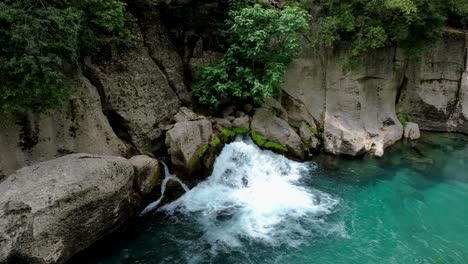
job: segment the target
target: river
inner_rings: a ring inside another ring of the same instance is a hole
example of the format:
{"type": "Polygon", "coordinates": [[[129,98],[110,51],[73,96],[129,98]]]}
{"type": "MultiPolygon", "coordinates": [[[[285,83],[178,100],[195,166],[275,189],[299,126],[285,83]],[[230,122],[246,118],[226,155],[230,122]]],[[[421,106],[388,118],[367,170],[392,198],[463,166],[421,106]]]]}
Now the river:
{"type": "Polygon", "coordinates": [[[468,263],[468,136],[451,134],[423,133],[423,138],[415,142],[401,142],[389,148],[384,158],[380,159],[368,156],[358,159],[332,157],[324,154],[314,157],[308,163],[297,163],[267,151],[260,150],[248,139],[240,139],[226,146],[216,161],[213,173],[207,180],[191,190],[178,200],[143,216],[132,226],[98,245],[81,256],[81,263],[109,264],[196,263],[359,263],[468,263]]]}

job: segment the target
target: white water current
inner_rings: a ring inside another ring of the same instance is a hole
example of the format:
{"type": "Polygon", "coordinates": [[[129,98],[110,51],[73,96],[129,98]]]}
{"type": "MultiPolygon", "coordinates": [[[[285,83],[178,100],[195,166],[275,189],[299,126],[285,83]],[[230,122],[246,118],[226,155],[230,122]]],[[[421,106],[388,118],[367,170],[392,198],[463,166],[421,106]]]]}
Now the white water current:
{"type": "Polygon", "coordinates": [[[208,179],[186,193],[173,203],[163,206],[159,210],[173,216],[186,215],[196,220],[204,230],[203,239],[207,241],[215,252],[219,250],[240,247],[247,243],[265,243],[269,245],[278,246],[285,244],[289,246],[298,246],[305,237],[314,236],[312,229],[321,232],[344,234],[344,226],[327,224],[323,218],[332,213],[339,201],[326,193],[301,184],[301,178],[306,177],[311,177],[311,164],[300,163],[289,160],[282,156],[260,149],[248,138],[239,137],[236,141],[225,146],[222,152],[216,160],[212,174],[208,179]],[[311,229],[311,225],[316,226],[311,229]]]}
{"type": "Polygon", "coordinates": [[[179,182],[183,189],[187,192],[190,190],[188,186],[184,183],[177,177],[174,175],[170,174],[169,170],[167,166],[164,162],[160,162],[163,164],[165,177],[162,183],[161,190],[161,195],[159,199],[151,203],[141,212],[140,216],[144,215],[156,209],[157,208],[164,197],[165,192],[167,184],[169,180],[174,180],[178,182],[179,182]]]}

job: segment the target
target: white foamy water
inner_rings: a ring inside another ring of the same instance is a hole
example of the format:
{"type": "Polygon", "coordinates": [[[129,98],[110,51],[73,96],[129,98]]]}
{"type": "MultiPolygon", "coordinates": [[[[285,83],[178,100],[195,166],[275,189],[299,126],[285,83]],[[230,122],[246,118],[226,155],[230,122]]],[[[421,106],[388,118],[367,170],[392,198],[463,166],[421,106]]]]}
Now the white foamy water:
{"type": "Polygon", "coordinates": [[[333,212],[338,200],[323,192],[301,185],[300,179],[306,175],[310,175],[310,165],[291,161],[282,156],[260,149],[248,139],[243,140],[239,138],[234,142],[225,146],[221,154],[216,160],[212,175],[205,181],[186,193],[178,200],[170,204],[163,206],[160,210],[172,215],[184,214],[196,220],[204,230],[203,238],[211,244],[213,250],[217,250],[243,246],[244,243],[265,243],[275,246],[286,244],[293,246],[301,243],[304,237],[312,236],[313,230],[324,230],[336,232],[344,232],[342,226],[325,226],[326,222],[323,217],[333,212]],[[312,224],[318,228],[311,228],[312,224]]]}
{"type": "Polygon", "coordinates": [[[142,216],[149,213],[150,212],[155,210],[159,205],[164,197],[165,192],[167,184],[169,180],[174,180],[180,183],[183,189],[188,193],[189,189],[187,185],[174,175],[170,174],[169,170],[167,166],[164,162],[160,161],[163,165],[165,174],[165,177],[162,183],[161,188],[161,195],[159,199],[149,204],[140,214],[140,216],[142,216]]]}

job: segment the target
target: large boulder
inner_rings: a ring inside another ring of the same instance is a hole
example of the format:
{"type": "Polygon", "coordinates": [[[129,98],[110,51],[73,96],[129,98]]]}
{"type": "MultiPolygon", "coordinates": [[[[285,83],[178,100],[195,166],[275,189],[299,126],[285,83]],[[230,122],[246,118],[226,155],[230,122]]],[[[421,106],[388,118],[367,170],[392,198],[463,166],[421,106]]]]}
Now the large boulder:
{"type": "Polygon", "coordinates": [[[0,184],[0,263],[29,263],[33,264],[64,263],[73,255],[89,246],[118,227],[133,215],[135,207],[134,191],[132,187],[134,178],[134,167],[127,159],[119,157],[90,155],[86,154],[73,154],[20,169],[0,184]]]}
{"type": "Polygon", "coordinates": [[[127,152],[127,148],[117,136],[111,127],[108,120],[104,114],[97,88],[92,85],[80,72],[66,79],[73,90],[68,99],[61,108],[48,114],[26,113],[14,116],[0,116],[0,180],[20,168],[42,161],[53,159],[67,154],[80,152],[106,155],[125,156],[127,152]]]}
{"type": "MultiPolygon", "coordinates": [[[[260,108],[256,110],[251,123],[251,129],[253,134],[262,137],[262,141],[270,141],[279,144],[287,149],[287,155],[293,158],[301,160],[305,159],[305,147],[299,136],[286,120],[285,120],[276,114],[282,115],[286,114],[275,110],[272,106],[271,108],[260,108]]],[[[257,141],[254,135],[254,140],[258,144],[259,139],[257,141]]]]}
{"type": "Polygon", "coordinates": [[[166,143],[172,164],[178,175],[185,180],[192,183],[194,179],[190,177],[201,170],[203,152],[206,151],[212,137],[213,133],[212,125],[210,121],[206,119],[201,119],[201,120],[181,122],[182,123],[176,123],[172,129],[167,132],[166,137],[166,143]]]}
{"type": "Polygon", "coordinates": [[[161,172],[161,168],[158,160],[149,157],[144,155],[133,156],[129,161],[135,167],[135,180],[136,186],[135,186],[140,193],[143,198],[148,199],[155,200],[155,196],[156,197],[160,195],[162,179],[164,176],[161,172]]]}
{"type": "Polygon", "coordinates": [[[153,60],[150,55],[138,27],[133,27],[135,35],[131,40],[113,39],[107,43],[107,50],[91,61],[86,61],[87,75],[100,90],[101,94],[101,99],[104,105],[104,110],[111,121],[120,137],[128,141],[142,153],[148,152],[150,153],[158,151],[163,146],[161,143],[165,126],[171,122],[172,118],[178,111],[180,107],[180,102],[177,96],[171,88],[163,72],[153,60]]]}

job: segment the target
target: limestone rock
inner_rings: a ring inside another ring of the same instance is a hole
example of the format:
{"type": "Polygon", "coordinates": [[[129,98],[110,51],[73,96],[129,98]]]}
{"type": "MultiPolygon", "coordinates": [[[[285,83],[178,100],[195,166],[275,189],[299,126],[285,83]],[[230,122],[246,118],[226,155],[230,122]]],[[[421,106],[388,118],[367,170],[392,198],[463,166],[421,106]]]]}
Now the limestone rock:
{"type": "Polygon", "coordinates": [[[215,118],[213,119],[215,128],[220,132],[224,129],[231,129],[232,127],[232,125],[230,121],[226,119],[220,118],[215,118]]]}
{"type": "Polygon", "coordinates": [[[382,155],[386,147],[401,139],[404,130],[396,117],[395,102],[405,69],[396,50],[391,47],[381,49],[370,52],[361,65],[351,71],[343,72],[344,62],[348,49],[347,44],[342,44],[333,49],[317,51],[305,50],[300,57],[292,63],[286,76],[283,88],[286,94],[283,104],[287,109],[290,124],[297,127],[303,122],[310,124],[314,122],[324,124],[324,151],[334,154],[342,154],[355,156],[371,152],[378,156],[382,155]]]}
{"type": "Polygon", "coordinates": [[[463,120],[463,103],[465,90],[462,85],[464,72],[467,69],[465,65],[466,41],[464,33],[453,30],[445,32],[442,39],[433,43],[427,43],[428,49],[421,56],[420,60],[410,60],[408,66],[406,73],[406,80],[402,87],[401,95],[398,102],[398,112],[408,114],[410,119],[419,125],[421,129],[433,131],[453,131],[468,132],[468,125],[463,120]]]}
{"type": "Polygon", "coordinates": [[[101,58],[95,58],[94,62],[87,62],[87,73],[97,87],[101,87],[101,98],[104,103],[106,114],[117,124],[122,136],[135,145],[141,153],[158,151],[161,146],[157,144],[164,133],[160,125],[169,123],[180,107],[180,101],[171,88],[164,74],[152,59],[146,47],[141,33],[138,28],[134,28],[135,36],[132,40],[124,40],[114,39],[108,43],[109,54],[103,54],[101,58]]]}
{"type": "Polygon", "coordinates": [[[313,117],[308,110],[305,105],[292,97],[286,94],[281,99],[282,105],[287,113],[288,117],[288,123],[293,127],[299,129],[304,122],[310,127],[316,129],[315,121],[313,117]]]}
{"type": "Polygon", "coordinates": [[[236,118],[232,122],[232,127],[239,128],[250,129],[250,117],[246,115],[245,116],[236,118]]]}
{"type": "Polygon", "coordinates": [[[80,72],[69,77],[68,81],[73,90],[69,98],[60,109],[56,110],[49,114],[28,113],[15,116],[0,116],[0,180],[18,169],[38,162],[52,159],[72,153],[82,152],[106,155],[125,156],[127,152],[127,148],[117,136],[111,127],[108,120],[104,114],[97,88],[92,85],[80,72]]]}
{"type": "Polygon", "coordinates": [[[197,119],[197,115],[191,110],[184,106],[180,108],[178,112],[174,117],[175,122],[178,123],[188,121],[192,121],[197,119]]]}
{"type": "Polygon", "coordinates": [[[285,119],[283,120],[288,121],[288,113],[278,101],[272,98],[267,98],[262,106],[262,108],[268,109],[272,111],[274,114],[280,118],[285,119]]]}
{"type": "Polygon", "coordinates": [[[415,140],[420,138],[420,132],[418,124],[410,122],[408,122],[404,130],[404,138],[412,140],[415,140]]]}
{"type": "Polygon", "coordinates": [[[299,129],[299,134],[301,139],[306,147],[310,150],[318,150],[318,147],[319,149],[321,143],[319,139],[314,135],[310,129],[310,127],[304,122],[303,121],[299,129]]]}
{"type": "Polygon", "coordinates": [[[343,115],[336,115],[332,116],[328,115],[325,120],[324,145],[324,149],[329,153],[337,155],[340,154],[355,156],[362,154],[370,150],[371,146],[367,140],[367,133],[354,120],[343,115]]]}
{"type": "Polygon", "coordinates": [[[132,186],[134,169],[129,161],[121,157],[103,156],[84,154],[73,154],[53,160],[40,163],[17,171],[0,184],[0,263],[38,263],[43,264],[54,263],[65,263],[71,256],[84,249],[115,229],[130,217],[133,213],[133,194],[132,186]]]}
{"type": "Polygon", "coordinates": [[[288,149],[288,155],[294,158],[301,160],[305,159],[305,149],[300,137],[291,127],[285,120],[275,115],[274,110],[265,108],[260,108],[255,111],[251,125],[252,131],[265,137],[266,140],[275,142],[280,144],[284,146],[288,149]]]}
{"type": "Polygon", "coordinates": [[[183,122],[175,124],[174,128],[167,132],[166,137],[166,145],[168,148],[168,152],[171,158],[172,164],[178,174],[186,181],[192,181],[191,176],[199,170],[201,165],[200,153],[207,144],[209,143],[213,133],[211,122],[205,119],[200,120],[183,122]]]}
{"type": "Polygon", "coordinates": [[[178,98],[183,104],[188,105],[191,101],[191,96],[186,86],[185,81],[184,66],[183,61],[171,40],[171,38],[160,13],[160,8],[154,5],[164,1],[128,1],[129,8],[133,10],[139,21],[139,24],[143,33],[144,41],[149,50],[149,54],[154,61],[161,67],[160,69],[164,75],[173,91],[175,92],[178,98]]]}
{"type": "Polygon", "coordinates": [[[152,194],[158,194],[159,196],[161,187],[162,180],[161,169],[158,160],[142,155],[132,157],[129,161],[134,166],[135,172],[135,179],[137,186],[138,190],[144,198],[149,198],[154,200],[154,197],[147,197],[152,194]]]}

